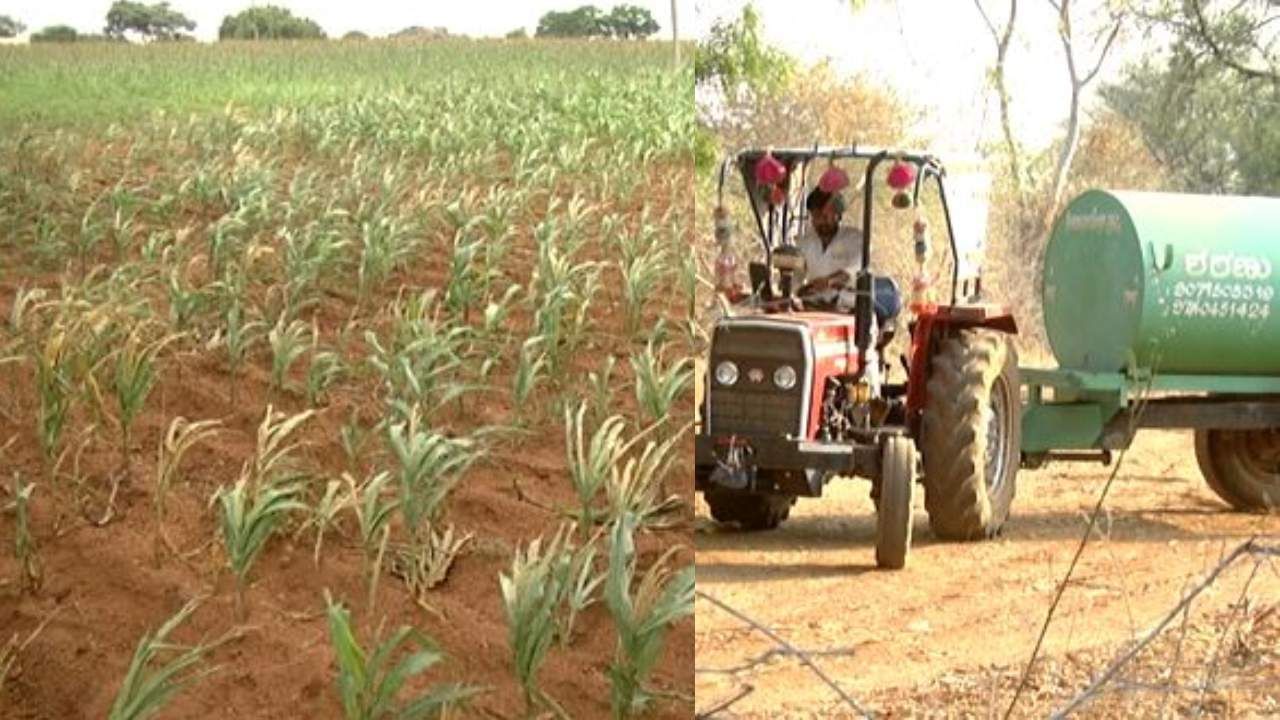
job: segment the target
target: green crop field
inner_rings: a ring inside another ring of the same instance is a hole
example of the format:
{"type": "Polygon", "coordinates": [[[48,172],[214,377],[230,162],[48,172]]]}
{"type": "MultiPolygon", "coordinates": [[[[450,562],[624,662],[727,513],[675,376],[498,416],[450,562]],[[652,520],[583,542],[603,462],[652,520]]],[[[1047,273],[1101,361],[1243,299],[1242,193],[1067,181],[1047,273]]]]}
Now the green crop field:
{"type": "Polygon", "coordinates": [[[12,620],[13,643],[0,648],[0,704],[30,718],[123,717],[148,706],[147,681],[192,681],[167,704],[165,717],[373,717],[435,689],[441,699],[502,717],[557,709],[572,716],[686,716],[692,712],[692,492],[688,478],[691,360],[700,342],[691,313],[700,273],[692,254],[692,71],[672,69],[669,45],[619,42],[313,42],[0,47],[0,445],[13,512],[0,519],[0,543],[14,550],[0,567],[0,611],[12,620]],[[405,687],[388,698],[372,692],[383,677],[405,687]]]}

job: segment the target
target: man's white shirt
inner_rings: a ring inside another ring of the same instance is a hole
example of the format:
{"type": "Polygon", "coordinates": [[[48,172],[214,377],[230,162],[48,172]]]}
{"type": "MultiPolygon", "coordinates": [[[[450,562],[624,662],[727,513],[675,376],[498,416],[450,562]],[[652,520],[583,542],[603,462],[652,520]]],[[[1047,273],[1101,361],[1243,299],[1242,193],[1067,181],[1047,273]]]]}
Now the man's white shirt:
{"type": "MultiPolygon", "coordinates": [[[[858,229],[842,225],[825,249],[820,238],[810,229],[798,239],[797,246],[805,261],[805,271],[804,282],[827,276],[842,270],[853,278],[861,266],[863,235],[858,229]]],[[[813,295],[824,302],[835,302],[837,290],[831,289],[813,295]]],[[[850,298],[852,298],[852,287],[850,286],[850,298]]]]}

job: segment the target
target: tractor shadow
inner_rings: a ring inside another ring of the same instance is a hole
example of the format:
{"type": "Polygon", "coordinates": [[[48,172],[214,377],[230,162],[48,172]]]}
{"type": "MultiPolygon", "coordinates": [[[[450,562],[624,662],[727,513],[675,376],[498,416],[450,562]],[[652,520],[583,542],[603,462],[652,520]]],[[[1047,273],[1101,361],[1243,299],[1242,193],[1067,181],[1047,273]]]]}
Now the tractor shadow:
{"type": "MultiPolygon", "coordinates": [[[[695,534],[697,554],[747,553],[784,556],[863,549],[873,553],[875,542],[875,515],[869,514],[842,517],[830,515],[803,515],[791,518],[775,531],[744,532],[700,517],[695,534]]],[[[1121,543],[1165,543],[1169,541],[1244,540],[1256,534],[1261,516],[1239,513],[1207,503],[1203,506],[1134,510],[1118,509],[1102,513],[1094,530],[1095,538],[1121,543]]],[[[1040,542],[1074,541],[1083,535],[1088,525],[1089,512],[1085,510],[1018,513],[1015,506],[1014,513],[995,542],[1040,542]]],[[[941,545],[961,547],[967,544],[938,539],[931,531],[926,514],[918,508],[913,517],[913,548],[920,549],[941,545]]],[[[841,572],[857,572],[857,567],[846,567],[841,572]]],[[[700,572],[703,565],[699,557],[700,572]]]]}

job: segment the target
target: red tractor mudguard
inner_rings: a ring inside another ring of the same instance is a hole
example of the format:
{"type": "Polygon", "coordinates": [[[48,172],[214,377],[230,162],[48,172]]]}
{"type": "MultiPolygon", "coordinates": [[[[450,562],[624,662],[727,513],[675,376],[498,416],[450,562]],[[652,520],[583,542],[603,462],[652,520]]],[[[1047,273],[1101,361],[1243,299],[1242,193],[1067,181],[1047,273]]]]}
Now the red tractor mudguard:
{"type": "Polygon", "coordinates": [[[907,403],[908,424],[913,433],[918,433],[921,415],[927,399],[928,366],[936,339],[954,330],[977,328],[985,328],[1013,335],[1018,333],[1015,319],[1007,306],[987,303],[957,305],[931,305],[917,306],[911,334],[911,348],[907,403]]]}

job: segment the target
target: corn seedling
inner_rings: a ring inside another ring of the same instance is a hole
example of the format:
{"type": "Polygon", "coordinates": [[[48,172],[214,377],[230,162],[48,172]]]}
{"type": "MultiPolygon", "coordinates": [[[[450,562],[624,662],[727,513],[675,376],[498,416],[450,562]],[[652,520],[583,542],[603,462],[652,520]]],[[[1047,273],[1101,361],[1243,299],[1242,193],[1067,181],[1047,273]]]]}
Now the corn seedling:
{"type": "Polygon", "coordinates": [[[425,693],[403,700],[398,697],[409,681],[442,661],[445,655],[429,637],[410,627],[402,626],[384,639],[380,638],[381,632],[375,633],[372,650],[366,650],[356,638],[348,610],[334,601],[326,589],[325,596],[330,637],[338,667],[337,688],[346,720],[414,720],[445,717],[449,711],[477,693],[477,689],[458,684],[438,685],[425,693]]]}
{"type": "Polygon", "coordinates": [[[190,329],[194,318],[202,311],[209,301],[209,296],[205,291],[185,286],[182,280],[180,269],[175,267],[170,273],[166,287],[169,303],[169,316],[172,327],[179,332],[184,332],[190,329]]]}
{"type": "Polygon", "coordinates": [[[614,525],[605,593],[606,604],[614,620],[618,641],[614,661],[608,669],[611,686],[611,706],[614,719],[629,718],[644,710],[653,695],[645,686],[660,655],[665,634],[670,625],[693,612],[694,570],[690,565],[672,574],[668,564],[678,548],[671,547],[654,563],[641,579],[633,594],[631,587],[636,568],[633,535],[636,519],[624,514],[614,525]]]}
{"type": "Polygon", "coordinates": [[[309,326],[298,319],[285,326],[285,313],[281,313],[277,322],[268,334],[268,342],[272,352],[271,389],[276,391],[282,390],[290,367],[302,356],[313,343],[314,338],[308,338],[309,326]]]}
{"type": "Polygon", "coordinates": [[[264,324],[258,321],[245,321],[243,307],[239,299],[233,297],[226,311],[225,317],[224,344],[227,355],[230,378],[230,403],[236,405],[240,369],[252,345],[260,339],[264,324]]]}
{"type": "Polygon", "coordinates": [[[21,571],[21,582],[23,589],[32,592],[37,592],[42,584],[43,574],[36,541],[31,531],[30,522],[30,498],[36,486],[32,483],[24,483],[16,470],[13,474],[12,490],[14,499],[12,505],[15,514],[14,545],[15,558],[21,571]]]}
{"type": "Polygon", "coordinates": [[[474,237],[468,241],[464,229],[460,229],[454,233],[450,262],[450,271],[445,292],[445,304],[456,316],[460,315],[464,323],[469,323],[470,313],[472,307],[482,295],[492,276],[488,267],[477,267],[477,258],[481,256],[481,250],[485,242],[484,237],[474,237]]]}
{"type": "Polygon", "coordinates": [[[326,394],[336,381],[342,377],[345,367],[341,358],[337,353],[329,351],[320,351],[313,354],[307,371],[306,382],[306,392],[308,403],[315,408],[323,402],[326,394]]]}
{"type": "Polygon", "coordinates": [[[326,484],[325,490],[315,505],[309,507],[309,512],[306,520],[299,527],[295,536],[299,535],[309,527],[315,527],[315,539],[313,547],[313,561],[316,567],[320,567],[320,556],[325,532],[335,525],[339,513],[350,505],[352,501],[351,496],[343,491],[344,480],[330,479],[326,484]]]}
{"type": "Polygon", "coordinates": [[[566,547],[558,563],[561,576],[559,582],[562,600],[565,607],[557,632],[562,647],[568,645],[572,638],[574,622],[580,613],[595,602],[594,594],[605,578],[604,573],[596,573],[595,568],[596,547],[595,540],[598,535],[594,535],[587,544],[576,550],[566,547]]]}
{"type": "Polygon", "coordinates": [[[354,471],[359,470],[368,440],[372,433],[370,429],[362,426],[358,411],[353,407],[350,411],[347,419],[339,429],[339,438],[349,470],[354,471]]]}
{"type": "Polygon", "coordinates": [[[588,373],[588,385],[590,389],[591,415],[594,422],[599,423],[603,421],[613,404],[612,376],[616,365],[616,358],[612,355],[607,355],[600,371],[592,371],[588,373]]]}
{"type": "Polygon", "coordinates": [[[244,621],[246,613],[244,596],[249,570],[284,515],[299,510],[306,510],[306,505],[297,500],[302,488],[295,484],[257,486],[256,491],[251,490],[247,478],[242,476],[231,489],[223,487],[214,496],[221,507],[221,529],[229,566],[235,578],[235,617],[244,621]]]}
{"type": "Polygon", "coordinates": [[[156,382],[156,355],[178,336],[171,336],[146,344],[135,331],[127,337],[122,347],[117,352],[112,387],[118,410],[121,435],[121,458],[127,474],[129,464],[132,428],[138,414],[142,409],[156,382]]]}
{"type": "Polygon", "coordinates": [[[384,281],[387,277],[412,251],[412,247],[403,228],[398,220],[383,216],[376,220],[365,221],[360,225],[361,251],[357,273],[358,287],[358,294],[361,301],[368,297],[371,288],[384,281]]]}
{"type": "Polygon", "coordinates": [[[625,331],[628,336],[634,336],[640,328],[644,311],[666,272],[666,252],[660,248],[638,256],[629,261],[619,263],[623,279],[623,286],[625,305],[625,331]]]}
{"type": "Polygon", "coordinates": [[[120,688],[108,714],[108,720],[142,720],[154,716],[176,695],[194,683],[215,672],[217,668],[201,667],[207,653],[225,641],[225,637],[210,643],[184,646],[173,643],[169,638],[170,634],[193,614],[199,603],[194,600],[189,602],[155,632],[145,634],[138,644],[120,688]]]}
{"type": "Polygon", "coordinates": [[[419,427],[420,420],[416,414],[411,414],[407,422],[390,424],[387,431],[387,442],[397,462],[395,473],[400,497],[400,512],[415,547],[422,547],[427,539],[428,526],[437,521],[441,514],[444,501],[459,480],[462,473],[475,460],[475,452],[468,441],[453,439],[419,427]]]}
{"type": "Polygon", "coordinates": [[[615,415],[608,418],[598,427],[592,436],[589,446],[584,443],[586,403],[581,403],[575,412],[566,407],[564,411],[565,441],[571,480],[579,503],[578,522],[581,535],[585,538],[593,532],[597,516],[595,504],[600,490],[605,486],[614,465],[625,452],[628,446],[621,438],[627,424],[622,417],[615,415]]]}
{"type": "Polygon", "coordinates": [[[343,478],[347,484],[352,508],[357,517],[367,576],[367,607],[371,610],[375,605],[377,583],[390,533],[390,521],[400,502],[396,499],[388,498],[387,486],[391,479],[390,473],[380,471],[358,486],[350,474],[344,473],[343,478]]]}
{"type": "Polygon", "coordinates": [[[47,337],[43,346],[31,349],[36,371],[36,386],[39,402],[39,409],[37,417],[37,434],[45,461],[51,463],[55,457],[69,414],[73,389],[64,344],[67,338],[62,330],[56,328],[47,337]]]}
{"type": "Polygon", "coordinates": [[[517,546],[509,573],[499,573],[499,579],[515,673],[522,689],[527,717],[533,717],[539,706],[551,710],[563,719],[568,715],[553,699],[538,687],[537,675],[554,641],[557,629],[556,612],[561,600],[562,589],[557,577],[562,551],[569,535],[569,526],[562,526],[544,546],[542,538],[535,539],[522,549],[517,546]]]}
{"type": "Polygon", "coordinates": [[[518,285],[510,285],[498,300],[488,302],[483,315],[482,337],[493,343],[497,344],[501,342],[500,335],[506,334],[511,309],[522,288],[518,285]]]}
{"type": "Polygon", "coordinates": [[[537,385],[547,365],[547,355],[540,347],[545,343],[542,335],[527,339],[522,345],[516,370],[513,376],[513,405],[517,412],[525,406],[537,385]]]}
{"type": "Polygon", "coordinates": [[[674,362],[664,368],[661,361],[654,352],[654,347],[651,342],[640,355],[631,357],[631,364],[635,374],[635,391],[637,402],[652,422],[661,422],[667,417],[676,400],[689,386],[692,381],[693,370],[691,360],[687,358],[674,362]]]}

